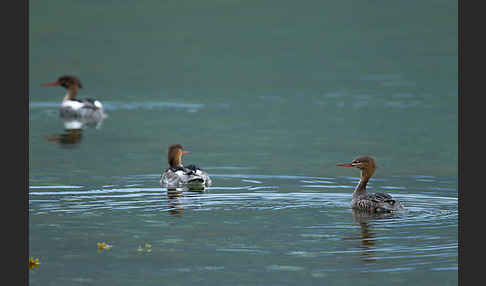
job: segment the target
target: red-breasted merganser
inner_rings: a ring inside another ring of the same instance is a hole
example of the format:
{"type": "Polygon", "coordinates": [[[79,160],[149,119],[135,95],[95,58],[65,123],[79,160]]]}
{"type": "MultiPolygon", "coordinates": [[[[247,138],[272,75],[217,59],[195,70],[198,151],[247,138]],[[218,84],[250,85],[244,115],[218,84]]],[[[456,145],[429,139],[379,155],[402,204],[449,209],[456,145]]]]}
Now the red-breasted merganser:
{"type": "Polygon", "coordinates": [[[367,156],[360,156],[352,161],[351,163],[343,164],[337,164],[337,166],[348,167],[355,167],[361,170],[360,180],[353,194],[351,204],[351,208],[375,213],[396,211],[404,208],[398,201],[387,194],[381,193],[370,194],[366,192],[366,186],[376,169],[376,164],[374,158],[367,156]]]}
{"type": "Polygon", "coordinates": [[[77,92],[82,86],[80,81],[77,77],[66,75],[58,78],[57,81],[41,84],[44,86],[61,86],[66,88],[67,92],[62,102],[60,112],[60,116],[63,118],[77,118],[88,119],[94,121],[98,121],[104,119],[106,116],[104,112],[103,106],[100,101],[89,98],[85,99],[76,99],[77,92]]]}
{"type": "Polygon", "coordinates": [[[194,165],[189,165],[185,168],[182,164],[182,155],[190,153],[183,151],[183,147],[179,144],[174,144],[169,147],[168,152],[168,161],[169,167],[161,175],[160,183],[164,187],[177,187],[186,186],[190,189],[203,189],[210,186],[212,182],[206,171],[204,171],[194,165]]]}

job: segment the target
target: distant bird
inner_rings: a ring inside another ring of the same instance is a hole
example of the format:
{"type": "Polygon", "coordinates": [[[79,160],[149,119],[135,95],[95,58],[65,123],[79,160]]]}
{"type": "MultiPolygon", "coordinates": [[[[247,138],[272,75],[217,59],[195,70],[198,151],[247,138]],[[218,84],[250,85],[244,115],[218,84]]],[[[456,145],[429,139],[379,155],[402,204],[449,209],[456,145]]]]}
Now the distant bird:
{"type": "Polygon", "coordinates": [[[360,180],[352,195],[351,208],[374,213],[397,211],[404,208],[398,201],[387,194],[383,193],[377,193],[371,194],[367,193],[366,188],[367,183],[374,173],[377,166],[373,157],[367,156],[359,156],[350,163],[344,164],[337,164],[337,166],[346,167],[355,167],[361,170],[360,180]]]}
{"type": "Polygon", "coordinates": [[[168,149],[168,161],[169,167],[161,175],[160,182],[162,186],[169,187],[179,187],[186,186],[190,189],[198,189],[200,190],[210,186],[212,182],[206,171],[204,171],[194,165],[189,165],[185,168],[182,164],[182,155],[188,154],[190,152],[183,151],[183,147],[179,144],[173,144],[168,149]]]}
{"type": "Polygon", "coordinates": [[[61,104],[60,115],[63,118],[77,118],[89,121],[100,121],[106,117],[102,103],[100,101],[89,98],[85,99],[77,99],[76,97],[79,90],[82,86],[80,81],[77,77],[67,75],[59,77],[56,81],[42,84],[42,86],[61,86],[65,88],[67,92],[61,104]]]}

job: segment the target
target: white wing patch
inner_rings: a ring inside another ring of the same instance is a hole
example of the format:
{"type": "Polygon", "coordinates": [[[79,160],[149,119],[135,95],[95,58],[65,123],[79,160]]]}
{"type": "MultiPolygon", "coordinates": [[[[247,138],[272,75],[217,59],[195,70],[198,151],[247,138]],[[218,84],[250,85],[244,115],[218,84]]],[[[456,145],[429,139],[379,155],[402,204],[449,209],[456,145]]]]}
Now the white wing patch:
{"type": "Polygon", "coordinates": [[[175,172],[169,169],[162,174],[160,182],[163,185],[171,186],[175,187],[184,185],[188,183],[192,185],[203,186],[203,185],[207,186],[211,185],[211,180],[207,174],[207,173],[201,170],[196,170],[195,174],[189,174],[182,170],[178,170],[175,172]]]}
{"type": "Polygon", "coordinates": [[[69,100],[65,100],[64,102],[63,100],[61,107],[64,108],[71,108],[73,110],[78,110],[82,108],[83,107],[83,103],[76,101],[69,100]]]}

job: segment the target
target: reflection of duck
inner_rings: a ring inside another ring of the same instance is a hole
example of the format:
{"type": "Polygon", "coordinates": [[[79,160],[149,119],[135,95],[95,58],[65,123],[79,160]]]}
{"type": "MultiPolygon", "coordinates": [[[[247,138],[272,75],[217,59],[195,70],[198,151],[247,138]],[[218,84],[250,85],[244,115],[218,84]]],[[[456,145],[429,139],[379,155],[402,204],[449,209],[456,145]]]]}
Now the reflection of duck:
{"type": "Polygon", "coordinates": [[[372,232],[369,224],[369,220],[373,218],[379,218],[382,213],[377,213],[371,214],[368,212],[364,212],[353,208],[353,218],[354,222],[360,224],[361,237],[360,235],[361,245],[361,249],[363,250],[361,253],[361,257],[364,262],[377,262],[373,257],[376,253],[372,250],[376,243],[375,240],[376,235],[372,232]]]}
{"type": "Polygon", "coordinates": [[[369,180],[372,176],[376,168],[375,160],[369,156],[360,156],[352,161],[351,163],[345,164],[337,164],[337,166],[348,167],[355,167],[361,170],[361,175],[359,183],[353,193],[351,204],[351,208],[372,212],[385,212],[396,211],[404,207],[396,200],[389,195],[384,193],[380,193],[370,194],[366,192],[366,186],[369,180]]]}
{"type": "Polygon", "coordinates": [[[82,138],[82,129],[65,129],[66,132],[62,134],[56,135],[51,135],[47,136],[47,140],[53,142],[57,142],[63,145],[72,145],[76,144],[80,142],[82,138]]]}
{"type": "Polygon", "coordinates": [[[61,117],[66,118],[80,118],[89,119],[97,121],[102,120],[105,116],[103,106],[100,101],[89,98],[87,99],[75,99],[79,89],[83,87],[82,86],[80,80],[73,76],[69,76],[68,75],[59,77],[57,81],[52,82],[43,84],[43,86],[61,86],[66,88],[67,92],[62,102],[60,112],[61,117]]]}
{"type": "Polygon", "coordinates": [[[91,126],[95,125],[97,129],[101,125],[102,121],[93,121],[86,119],[63,119],[65,133],[52,135],[47,136],[47,140],[53,142],[57,142],[63,145],[73,145],[80,142],[82,138],[82,133],[84,126],[91,126]]]}
{"type": "Polygon", "coordinates": [[[180,200],[183,196],[183,191],[186,189],[178,188],[168,188],[167,192],[168,202],[169,210],[168,208],[168,213],[172,215],[179,215],[183,213],[184,209],[180,200]]]}
{"type": "Polygon", "coordinates": [[[183,152],[183,147],[179,144],[174,144],[169,147],[168,152],[168,161],[169,167],[162,173],[161,177],[160,182],[162,186],[173,187],[187,186],[189,189],[193,190],[197,189],[202,190],[206,187],[211,186],[211,180],[207,173],[194,165],[189,165],[185,168],[182,164],[182,155],[189,153],[184,151],[183,152]]]}
{"type": "Polygon", "coordinates": [[[365,211],[357,209],[352,209],[353,217],[354,222],[360,225],[360,229],[361,235],[360,234],[361,246],[362,251],[361,256],[363,262],[376,262],[375,256],[375,252],[373,250],[376,243],[376,235],[369,224],[370,220],[385,219],[394,217],[398,215],[396,212],[390,213],[381,212],[377,213],[370,213],[369,211],[365,211]]]}
{"type": "Polygon", "coordinates": [[[370,212],[357,209],[352,209],[353,221],[360,226],[360,237],[346,237],[342,240],[360,240],[361,243],[360,248],[363,251],[360,251],[360,255],[363,262],[376,262],[375,255],[374,247],[376,243],[376,234],[372,230],[369,221],[375,219],[382,219],[389,215],[394,215],[389,213],[370,213],[370,212]]]}

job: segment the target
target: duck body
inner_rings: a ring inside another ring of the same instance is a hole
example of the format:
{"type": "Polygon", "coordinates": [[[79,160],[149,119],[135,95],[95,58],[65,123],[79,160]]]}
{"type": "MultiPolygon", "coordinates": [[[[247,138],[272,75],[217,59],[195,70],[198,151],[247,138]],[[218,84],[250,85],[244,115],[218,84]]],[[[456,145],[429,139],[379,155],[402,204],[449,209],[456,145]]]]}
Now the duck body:
{"type": "Polygon", "coordinates": [[[179,187],[186,186],[190,189],[203,189],[211,185],[211,180],[207,172],[201,169],[194,165],[189,165],[185,167],[181,165],[177,167],[169,167],[162,173],[161,177],[160,182],[162,186],[171,187],[179,187]]]}
{"type": "Polygon", "coordinates": [[[194,190],[203,190],[211,185],[212,182],[207,172],[194,165],[182,166],[182,155],[188,154],[190,152],[185,152],[180,144],[174,144],[169,147],[168,152],[168,159],[169,167],[161,174],[160,183],[162,187],[172,188],[185,187],[194,190]]]}
{"type": "Polygon", "coordinates": [[[76,98],[78,92],[82,87],[80,80],[74,76],[66,75],[59,77],[57,81],[41,84],[44,86],[60,86],[66,89],[67,92],[61,104],[60,111],[60,117],[64,119],[79,119],[90,122],[102,121],[106,117],[102,103],[98,100],[90,98],[84,99],[80,99],[76,98]]]}
{"type": "Polygon", "coordinates": [[[355,167],[361,170],[360,180],[353,193],[351,203],[350,205],[352,209],[366,212],[375,213],[394,212],[403,209],[403,205],[389,194],[377,192],[379,193],[370,194],[366,190],[367,183],[376,169],[376,164],[374,158],[367,156],[360,156],[352,161],[351,163],[343,164],[338,164],[338,166],[347,167],[355,167]]]}
{"type": "Polygon", "coordinates": [[[397,211],[404,207],[390,195],[385,193],[378,193],[370,194],[365,192],[360,194],[353,195],[351,203],[351,208],[365,211],[370,212],[388,212],[397,211]]]}
{"type": "Polygon", "coordinates": [[[106,117],[102,103],[100,101],[89,98],[87,99],[64,99],[61,104],[60,113],[60,117],[66,119],[74,119],[72,118],[81,119],[90,119],[94,121],[99,121],[106,117]]]}

